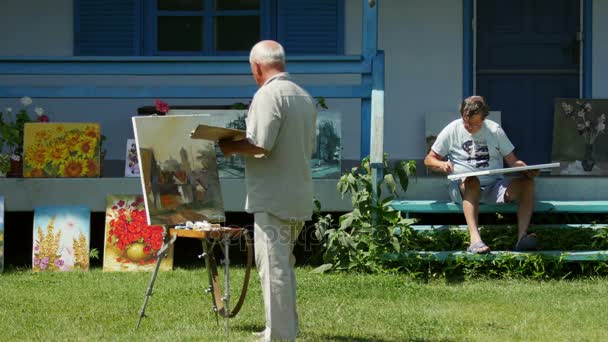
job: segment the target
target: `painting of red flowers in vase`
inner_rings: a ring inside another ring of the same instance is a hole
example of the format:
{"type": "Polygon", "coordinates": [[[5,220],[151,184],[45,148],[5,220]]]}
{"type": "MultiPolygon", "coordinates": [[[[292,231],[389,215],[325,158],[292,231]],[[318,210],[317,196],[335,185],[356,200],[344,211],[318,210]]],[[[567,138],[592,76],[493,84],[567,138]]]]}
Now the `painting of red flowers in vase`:
{"type": "MultiPolygon", "coordinates": [[[[157,260],[157,253],[162,248],[164,229],[160,226],[148,226],[143,196],[139,195],[109,195],[107,199],[107,204],[105,226],[105,248],[103,266],[103,271],[152,271],[157,260]]],[[[160,265],[160,270],[167,271],[173,268],[173,245],[165,256],[160,265]]]]}
{"type": "Polygon", "coordinates": [[[24,153],[23,176],[27,178],[66,178],[99,177],[100,173],[100,125],[96,123],[26,123],[24,130],[24,153]]]}

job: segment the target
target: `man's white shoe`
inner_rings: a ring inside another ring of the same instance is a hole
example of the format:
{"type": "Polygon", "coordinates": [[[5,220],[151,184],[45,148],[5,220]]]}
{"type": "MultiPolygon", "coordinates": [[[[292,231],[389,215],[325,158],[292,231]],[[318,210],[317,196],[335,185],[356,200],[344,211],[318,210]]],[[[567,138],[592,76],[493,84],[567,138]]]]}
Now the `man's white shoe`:
{"type": "Polygon", "coordinates": [[[265,335],[266,333],[266,329],[258,332],[253,332],[252,334],[256,340],[260,340],[260,341],[264,340],[265,335]]]}

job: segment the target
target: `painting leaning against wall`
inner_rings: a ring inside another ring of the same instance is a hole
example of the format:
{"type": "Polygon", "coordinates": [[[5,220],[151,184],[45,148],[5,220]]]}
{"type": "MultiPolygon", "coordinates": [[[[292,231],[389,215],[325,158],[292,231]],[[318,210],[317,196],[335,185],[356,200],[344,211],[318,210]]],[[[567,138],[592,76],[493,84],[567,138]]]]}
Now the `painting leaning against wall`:
{"type": "Polygon", "coordinates": [[[126,147],[125,170],[125,177],[139,177],[139,167],[137,155],[137,151],[135,139],[128,139],[127,142],[126,147]]]}
{"type": "Polygon", "coordinates": [[[65,271],[78,270],[87,271],[89,267],[90,223],[90,208],[74,206],[50,206],[46,207],[34,207],[33,249],[32,254],[32,266],[34,272],[47,271],[65,271]]]}
{"type": "MultiPolygon", "coordinates": [[[[147,222],[143,195],[108,195],[106,205],[105,234],[103,271],[152,271],[157,260],[156,256],[163,244],[164,229],[160,226],[149,226],[147,222]]],[[[173,253],[174,245],[170,245],[165,258],[161,261],[160,271],[171,271],[173,264],[173,253]]]]}
{"type": "Polygon", "coordinates": [[[225,216],[216,160],[215,144],[210,141],[190,138],[190,134],[199,124],[204,122],[204,117],[197,115],[172,115],[168,116],[154,116],[132,117],[139,160],[142,189],[144,196],[149,225],[172,225],[183,224],[189,221],[206,221],[214,223],[225,222],[225,216]]]}
{"type": "Polygon", "coordinates": [[[608,113],[608,99],[584,99],[560,98],[555,100],[552,160],[560,163],[560,169],[554,169],[553,174],[568,175],[608,175],[608,134],[606,134],[606,117],[608,113]]]}
{"type": "MultiPolygon", "coordinates": [[[[166,114],[171,115],[197,115],[200,119],[199,123],[211,126],[221,127],[242,130],[246,130],[246,121],[247,110],[241,109],[209,110],[203,109],[172,109],[166,114]]],[[[225,157],[221,151],[218,144],[214,144],[215,154],[217,163],[218,173],[220,178],[244,178],[245,172],[245,163],[244,158],[238,155],[233,155],[229,157],[225,157]]]]}
{"type": "Polygon", "coordinates": [[[0,195],[0,273],[2,273],[4,269],[4,197],[0,195]]]}
{"type": "Polygon", "coordinates": [[[341,171],[342,137],[341,132],[341,113],[329,111],[319,111],[317,118],[317,133],[316,148],[311,159],[312,178],[339,178],[341,171]]]}
{"type": "Polygon", "coordinates": [[[99,177],[100,173],[100,125],[96,123],[26,123],[24,130],[24,151],[23,174],[25,178],[66,178],[99,177]]]}
{"type": "MultiPolygon", "coordinates": [[[[341,141],[341,113],[329,111],[319,111],[317,119],[317,136],[316,149],[312,155],[311,162],[312,178],[339,178],[341,171],[341,154],[342,150],[341,141]]],[[[209,110],[203,109],[171,109],[167,115],[200,115],[201,121],[199,123],[213,126],[236,129],[246,131],[246,124],[247,110],[241,109],[209,110]]],[[[238,155],[234,155],[226,158],[216,144],[215,149],[219,175],[220,178],[244,178],[245,174],[245,163],[244,158],[238,155]]]]}

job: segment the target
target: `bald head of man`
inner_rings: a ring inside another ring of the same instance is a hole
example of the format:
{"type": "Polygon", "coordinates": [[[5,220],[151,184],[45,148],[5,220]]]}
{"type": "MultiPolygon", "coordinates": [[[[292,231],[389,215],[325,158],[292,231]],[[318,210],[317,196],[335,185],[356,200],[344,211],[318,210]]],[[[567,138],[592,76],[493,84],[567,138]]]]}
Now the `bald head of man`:
{"type": "Polygon", "coordinates": [[[281,44],[275,41],[269,40],[265,40],[257,43],[251,50],[249,60],[253,76],[257,84],[261,86],[270,78],[276,74],[285,71],[285,53],[281,44]]]}

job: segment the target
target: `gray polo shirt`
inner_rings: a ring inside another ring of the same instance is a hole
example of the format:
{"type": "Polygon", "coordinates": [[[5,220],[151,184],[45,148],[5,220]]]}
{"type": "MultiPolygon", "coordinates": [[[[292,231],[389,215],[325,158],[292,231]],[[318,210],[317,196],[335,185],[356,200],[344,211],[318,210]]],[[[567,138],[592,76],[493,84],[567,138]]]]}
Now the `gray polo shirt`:
{"type": "Polygon", "coordinates": [[[290,80],[288,73],[280,73],[271,78],[256,92],[247,115],[247,138],[253,144],[270,152],[266,156],[246,157],[246,174],[247,194],[245,210],[250,213],[267,212],[283,219],[307,220],[311,218],[313,209],[313,195],[310,159],[315,148],[316,138],[316,121],[317,113],[314,101],[307,92],[290,80]]]}

